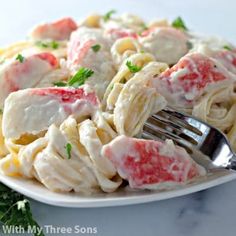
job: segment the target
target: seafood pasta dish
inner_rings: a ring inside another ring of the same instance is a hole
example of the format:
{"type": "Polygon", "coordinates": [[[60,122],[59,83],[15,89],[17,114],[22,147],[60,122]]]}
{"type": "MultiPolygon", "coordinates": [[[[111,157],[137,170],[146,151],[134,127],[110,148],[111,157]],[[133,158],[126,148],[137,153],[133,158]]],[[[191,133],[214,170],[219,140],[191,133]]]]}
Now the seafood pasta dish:
{"type": "Polygon", "coordinates": [[[170,106],[177,110],[190,114],[216,127],[226,134],[234,150],[236,150],[236,94],[234,88],[236,80],[236,49],[231,43],[217,37],[207,37],[193,33],[178,16],[174,21],[156,20],[146,22],[136,15],[129,14],[117,15],[114,10],[103,15],[93,14],[78,22],[69,17],[35,26],[28,35],[27,40],[15,43],[0,49],[0,173],[17,178],[35,179],[51,191],[84,193],[88,194],[101,191],[109,193],[116,191],[124,186],[135,189],[163,190],[177,188],[207,175],[205,168],[196,163],[185,149],[177,145],[170,139],[164,140],[148,140],[142,138],[142,131],[145,121],[152,115],[170,106]]]}

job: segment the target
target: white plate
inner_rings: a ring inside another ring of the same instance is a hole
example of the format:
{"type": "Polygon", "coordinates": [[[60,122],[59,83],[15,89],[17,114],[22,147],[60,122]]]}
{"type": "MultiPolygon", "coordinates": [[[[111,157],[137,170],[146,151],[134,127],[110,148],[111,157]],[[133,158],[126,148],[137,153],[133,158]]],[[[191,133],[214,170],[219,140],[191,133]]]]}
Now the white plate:
{"type": "Polygon", "coordinates": [[[142,203],[167,199],[188,194],[202,190],[225,183],[230,181],[236,178],[236,172],[233,172],[225,170],[217,170],[206,177],[198,180],[197,182],[189,184],[175,190],[157,191],[136,191],[125,188],[121,189],[117,192],[108,194],[104,193],[95,194],[88,196],[83,196],[79,194],[75,193],[58,193],[52,192],[47,189],[39,183],[33,180],[27,180],[23,179],[4,176],[0,174],[0,181],[11,188],[35,200],[52,205],[66,207],[93,207],[116,206],[134,204],[142,203]]]}

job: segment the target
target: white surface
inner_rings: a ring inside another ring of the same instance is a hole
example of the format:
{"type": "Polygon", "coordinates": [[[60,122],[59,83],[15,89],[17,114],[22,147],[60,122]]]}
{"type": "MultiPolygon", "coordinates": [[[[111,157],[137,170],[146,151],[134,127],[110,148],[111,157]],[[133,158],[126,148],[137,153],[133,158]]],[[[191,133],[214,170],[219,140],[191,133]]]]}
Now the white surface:
{"type": "MultiPolygon", "coordinates": [[[[235,236],[235,218],[236,206],[235,202],[236,192],[236,181],[205,191],[179,198],[153,203],[132,206],[94,209],[76,209],[53,207],[32,201],[34,214],[41,225],[65,226],[66,227],[78,225],[86,227],[96,227],[98,232],[96,235],[103,236],[117,235],[156,236],[200,236],[223,236],[235,236]]],[[[135,0],[121,0],[117,1],[105,0],[90,1],[70,0],[65,1],[45,0],[36,1],[28,0],[15,1],[13,0],[8,0],[1,3],[0,26],[1,31],[0,38],[0,46],[19,39],[24,39],[27,32],[31,26],[38,22],[57,18],[66,15],[70,15],[77,19],[81,18],[88,13],[95,10],[101,12],[105,12],[111,9],[116,9],[120,12],[128,11],[139,14],[147,18],[162,17],[167,16],[171,19],[179,15],[183,17],[188,27],[197,31],[213,34],[217,34],[226,37],[236,44],[236,27],[234,27],[235,17],[236,1],[232,0],[193,0],[160,1],[150,0],[141,1],[135,0]]],[[[74,232],[67,235],[79,235],[74,232]]]]}

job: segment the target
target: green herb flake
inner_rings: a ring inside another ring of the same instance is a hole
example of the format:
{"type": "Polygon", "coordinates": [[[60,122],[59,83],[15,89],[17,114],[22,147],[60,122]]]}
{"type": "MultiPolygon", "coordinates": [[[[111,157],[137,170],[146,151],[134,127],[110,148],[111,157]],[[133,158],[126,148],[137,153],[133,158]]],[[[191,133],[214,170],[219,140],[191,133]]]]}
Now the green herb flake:
{"type": "Polygon", "coordinates": [[[194,47],[193,46],[192,42],[188,41],[187,40],[187,44],[186,42],[188,50],[190,50],[194,47]]]}
{"type": "Polygon", "coordinates": [[[3,113],[3,110],[1,108],[0,110],[0,115],[4,114],[3,113]]]}
{"type": "Polygon", "coordinates": [[[66,148],[67,155],[68,159],[71,159],[71,157],[72,145],[69,143],[67,143],[65,148],[66,148]]]}
{"type": "Polygon", "coordinates": [[[68,82],[68,85],[76,88],[84,84],[86,80],[94,74],[94,71],[91,70],[87,68],[81,67],[77,73],[72,77],[71,78],[68,82]]]}
{"type": "Polygon", "coordinates": [[[94,52],[98,52],[101,48],[101,45],[97,44],[96,44],[91,47],[94,52]]]}
{"type": "Polygon", "coordinates": [[[112,84],[112,85],[109,89],[111,92],[113,90],[114,86],[114,84],[112,84]]]}
{"type": "Polygon", "coordinates": [[[222,47],[226,50],[232,51],[232,49],[229,45],[225,45],[222,47]]]}
{"type": "Polygon", "coordinates": [[[188,31],[188,29],[185,24],[181,17],[177,17],[172,23],[172,27],[186,31],[188,31]]]}
{"type": "Polygon", "coordinates": [[[59,43],[55,41],[52,41],[50,44],[51,48],[56,49],[59,47],[59,43]]]}
{"type": "Polygon", "coordinates": [[[67,83],[62,81],[57,81],[59,82],[54,82],[53,85],[59,87],[66,87],[67,85],[67,83]]]}
{"type": "Polygon", "coordinates": [[[142,36],[142,33],[145,31],[142,30],[137,33],[139,36],[142,36]]]}
{"type": "Polygon", "coordinates": [[[140,71],[142,68],[143,67],[140,67],[131,63],[131,61],[127,61],[126,64],[126,65],[130,71],[131,73],[135,73],[140,71]]]}
{"type": "Polygon", "coordinates": [[[16,60],[17,60],[21,63],[23,63],[25,59],[21,54],[18,54],[16,58],[16,60]]]}
{"type": "Polygon", "coordinates": [[[48,48],[48,44],[41,41],[37,41],[35,44],[36,46],[44,48],[48,48]]]}
{"type": "Polygon", "coordinates": [[[57,49],[59,48],[59,44],[58,42],[53,40],[54,41],[38,41],[34,44],[37,46],[43,48],[48,48],[57,49]]]}
{"type": "Polygon", "coordinates": [[[103,16],[103,19],[106,23],[109,19],[110,21],[111,16],[115,13],[116,13],[116,10],[112,10],[108,12],[103,16]]]}

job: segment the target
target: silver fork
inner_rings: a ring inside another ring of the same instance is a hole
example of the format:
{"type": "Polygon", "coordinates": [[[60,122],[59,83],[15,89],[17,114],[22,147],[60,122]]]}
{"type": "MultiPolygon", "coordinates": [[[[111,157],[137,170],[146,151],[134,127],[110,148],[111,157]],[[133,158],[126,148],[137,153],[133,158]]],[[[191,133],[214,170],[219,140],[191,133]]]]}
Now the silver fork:
{"type": "Polygon", "coordinates": [[[168,107],[167,109],[163,110],[152,116],[146,121],[142,134],[142,138],[148,139],[159,140],[172,139],[175,143],[185,148],[192,156],[198,163],[204,166],[209,169],[222,167],[229,169],[236,170],[236,155],[232,150],[226,137],[222,132],[208,124],[198,119],[168,107]]]}

